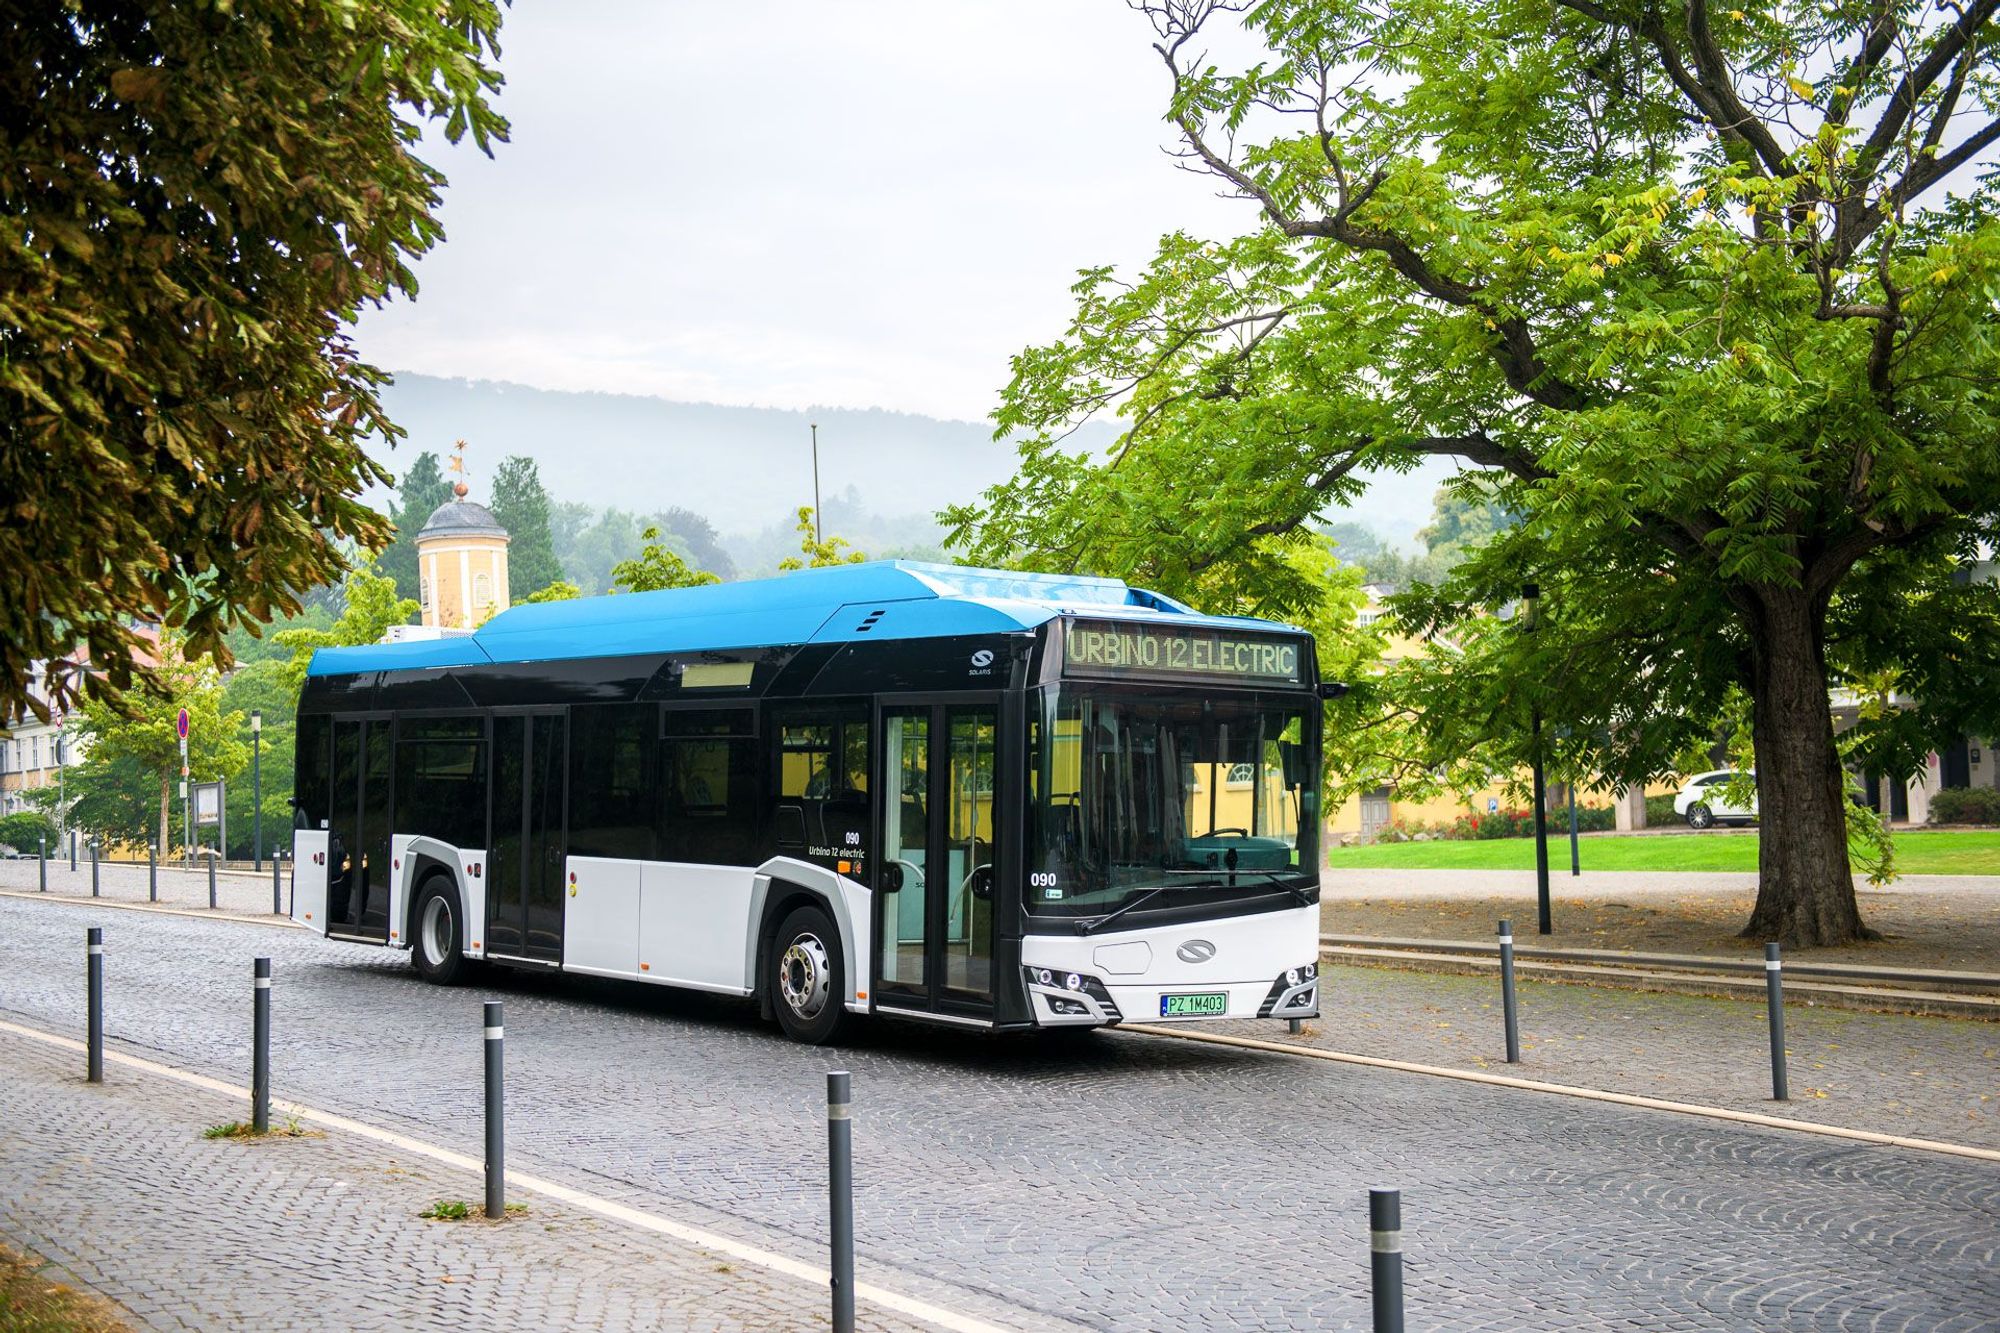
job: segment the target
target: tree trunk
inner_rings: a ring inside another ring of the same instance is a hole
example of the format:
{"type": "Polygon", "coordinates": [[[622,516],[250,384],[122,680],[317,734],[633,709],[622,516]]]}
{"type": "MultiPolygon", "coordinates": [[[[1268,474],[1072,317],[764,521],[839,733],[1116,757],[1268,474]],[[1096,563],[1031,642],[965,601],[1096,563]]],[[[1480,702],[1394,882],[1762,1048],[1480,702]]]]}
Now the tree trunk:
{"type": "Polygon", "coordinates": [[[1801,589],[1760,587],[1751,617],[1753,726],[1761,832],[1758,900],[1743,937],[1795,946],[1843,944],[1877,936],[1860,919],[1846,839],[1846,782],[1834,741],[1824,650],[1825,605],[1801,589]]]}

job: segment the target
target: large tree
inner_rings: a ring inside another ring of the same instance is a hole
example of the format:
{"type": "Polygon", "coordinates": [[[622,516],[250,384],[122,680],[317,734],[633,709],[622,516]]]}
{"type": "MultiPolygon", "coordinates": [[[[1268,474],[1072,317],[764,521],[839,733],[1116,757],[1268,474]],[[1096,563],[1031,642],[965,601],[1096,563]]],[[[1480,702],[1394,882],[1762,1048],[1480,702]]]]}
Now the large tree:
{"type": "Polygon", "coordinates": [[[181,750],[175,721],[183,708],[191,718],[186,753],[191,782],[234,781],[250,759],[246,717],[225,705],[222,679],[210,661],[188,659],[177,636],[163,635],[152,658],[152,677],[159,689],[125,699],[121,708],[99,698],[88,701],[71,724],[83,759],[65,775],[72,821],[104,839],[153,841],[163,850],[175,845],[174,803],[180,782],[181,750]]]}
{"type": "Polygon", "coordinates": [[[389,516],[395,535],[378,557],[377,564],[382,573],[394,580],[398,595],[405,598],[420,598],[421,578],[415,540],[435,510],[453,498],[452,482],[446,480],[437,453],[425,451],[415,457],[400,480],[397,497],[391,504],[389,516]]]}
{"type": "Polygon", "coordinates": [[[109,698],[139,678],[156,681],[134,620],[177,626],[190,656],[220,655],[230,626],[299,610],[301,592],[340,576],[344,540],[379,547],[387,527],[357,496],[387,476],[362,450],[370,436],[398,438],[377,397],[384,375],[358,358],[346,330],[363,308],[416,288],[411,263],[438,242],[441,174],[416,154],[428,121],[486,147],[507,128],[490,104],[500,10],[494,0],[304,0],[290,4],[130,0],[3,0],[0,12],[0,426],[0,713],[45,708],[26,693],[31,662],[49,661],[49,699],[66,708],[84,686],[109,698]],[[88,674],[68,656],[87,644],[88,674]]]}
{"type": "Polygon", "coordinates": [[[1170,85],[1167,112],[1183,160],[1257,211],[1256,229],[1218,242],[1174,233],[1142,273],[1085,270],[1067,335],[1019,354],[997,421],[1026,435],[1020,475],[951,517],[959,542],[984,558],[1133,570],[1168,588],[1223,583],[1280,612],[1311,592],[1272,557],[1272,544],[1359,492],[1366,472],[1449,454],[1478,470],[1519,523],[1482,545],[1438,593],[1414,593],[1403,606],[1407,627],[1437,636],[1455,670],[1409,681],[1408,698],[1358,691],[1354,726],[1414,719],[1434,758],[1472,740],[1492,767],[1525,757],[1528,715],[1539,709],[1565,766],[1631,782],[1661,774],[1713,728],[1733,688],[1749,696],[1764,830],[1752,934],[1807,944],[1863,937],[1846,850],[1843,779],[1828,694],[1847,671],[1899,669],[1923,711],[1877,739],[1875,760],[1909,766],[1916,729],[1992,725],[2000,628],[1994,589],[1954,578],[2000,525],[2000,424],[1994,409],[2000,225],[1982,174],[2000,137],[1999,0],[1948,6],[1879,0],[1794,0],[1715,11],[1703,0],[1271,0],[1143,2],[1170,85]],[[1205,56],[1203,25],[1242,13],[1265,58],[1233,74],[1205,56]],[[1127,423],[1109,458],[1066,453],[1060,441],[1079,420],[1110,407],[1127,423]],[[1542,588],[1541,629],[1526,636],[1483,612],[1509,604],[1529,581],[1542,588]]]}
{"type": "Polygon", "coordinates": [[[523,456],[510,456],[502,461],[494,476],[490,509],[509,534],[508,563],[510,591],[515,599],[526,597],[564,578],[564,572],[555,554],[551,529],[551,505],[534,460],[523,456]]]}

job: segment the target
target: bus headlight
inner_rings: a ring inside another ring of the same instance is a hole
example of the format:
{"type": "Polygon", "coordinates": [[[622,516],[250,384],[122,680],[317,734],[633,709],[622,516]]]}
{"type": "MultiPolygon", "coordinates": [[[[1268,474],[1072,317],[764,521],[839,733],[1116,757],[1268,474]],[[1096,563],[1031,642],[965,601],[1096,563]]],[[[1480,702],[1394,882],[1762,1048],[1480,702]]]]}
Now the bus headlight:
{"type": "Polygon", "coordinates": [[[1317,962],[1310,962],[1288,969],[1274,980],[1258,1012],[1260,1017],[1309,1017],[1318,1014],[1317,962]]]}
{"type": "Polygon", "coordinates": [[[1072,991],[1080,991],[1084,988],[1082,978],[1078,973],[1072,972],[1066,975],[1064,979],[1065,988],[1072,991]]]}

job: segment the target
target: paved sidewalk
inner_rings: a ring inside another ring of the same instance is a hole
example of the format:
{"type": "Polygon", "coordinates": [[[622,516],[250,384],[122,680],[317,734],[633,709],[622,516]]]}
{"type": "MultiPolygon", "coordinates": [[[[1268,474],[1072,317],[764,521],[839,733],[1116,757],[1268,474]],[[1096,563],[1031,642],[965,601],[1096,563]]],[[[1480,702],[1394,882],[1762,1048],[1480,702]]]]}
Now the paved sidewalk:
{"type": "Polygon", "coordinates": [[[1785,1010],[1790,1102],[1772,1101],[1766,1008],[1764,1001],[1650,993],[1529,981],[1517,982],[1523,1062],[1507,1065],[1499,979],[1325,965],[1322,1019],[1309,1021],[1299,1038],[1272,1021],[1203,1025],[1200,1029],[1427,1064],[1479,1070],[1599,1090],[1667,1099],[2000,1150],[2000,1025],[1972,1020],[1855,1012],[1789,1002],[1785,1010]]]}
{"type": "MultiPolygon", "coordinates": [[[[1537,936],[1536,876],[1532,870],[1327,869],[1322,882],[1322,929],[1328,933],[1454,940],[1492,940],[1498,919],[1511,918],[1519,943],[1671,953],[1758,956],[1762,944],[1738,937],[1755,904],[1755,873],[1586,872],[1572,877],[1565,860],[1551,870],[1552,936],[1537,936]]],[[[1790,950],[1787,956],[1805,960],[1903,967],[2000,971],[2000,876],[1906,876],[1884,889],[1856,886],[1863,920],[1886,936],[1884,940],[1837,948],[1790,950]]]]}
{"type": "MultiPolygon", "coordinates": [[[[150,1329],[400,1330],[428,1326],[474,1329],[763,1329],[808,1327],[826,1322],[823,1291],[536,1198],[526,1216],[505,1223],[424,1221],[417,1214],[439,1199],[479,1200],[483,1187],[478,1177],[342,1135],[248,1142],[204,1140],[201,1129],[246,1114],[243,1104],[112,1063],[98,1088],[81,1081],[78,1056],[0,1031],[0,1239],[50,1260],[63,1276],[120,1304],[136,1327],[150,1329]]],[[[919,1328],[866,1309],[868,1328],[919,1328]]]]}
{"type": "MultiPolygon", "coordinates": [[[[216,878],[218,909],[230,913],[270,916],[272,911],[271,875],[268,864],[262,873],[219,871],[216,878]]],[[[184,870],[177,865],[158,867],[159,904],[188,910],[208,909],[208,881],[206,869],[184,870]]],[[[99,888],[102,899],[125,903],[147,903],[149,891],[147,865],[104,862],[99,866],[99,888]]],[[[77,871],[71,872],[67,857],[48,861],[47,886],[50,896],[90,898],[92,889],[91,866],[87,856],[79,856],[77,871]]],[[[39,878],[35,859],[0,861],[0,891],[38,892],[39,878]]],[[[291,866],[286,863],[282,876],[283,904],[289,911],[291,892],[291,866]]]]}

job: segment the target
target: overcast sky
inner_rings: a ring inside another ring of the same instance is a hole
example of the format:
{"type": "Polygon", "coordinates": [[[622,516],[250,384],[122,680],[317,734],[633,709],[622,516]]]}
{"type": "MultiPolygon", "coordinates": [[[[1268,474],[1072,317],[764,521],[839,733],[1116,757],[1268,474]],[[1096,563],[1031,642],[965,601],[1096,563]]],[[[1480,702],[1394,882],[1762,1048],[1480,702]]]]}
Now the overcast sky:
{"type": "Polygon", "coordinates": [[[971,420],[991,412],[1012,352],[1062,332],[1075,270],[1090,263],[1142,263],[1160,233],[1181,226],[1220,236],[1254,224],[1249,206],[1218,198],[1213,182],[1177,170],[1162,152],[1167,81],[1145,20],[1114,0],[744,0],[740,3],[515,0],[503,29],[504,110],[513,134],[490,162],[469,147],[432,153],[452,178],[442,213],[449,239],[419,267],[421,296],[364,317],[359,340],[370,360],[391,369],[747,405],[885,407],[971,420]]]}

